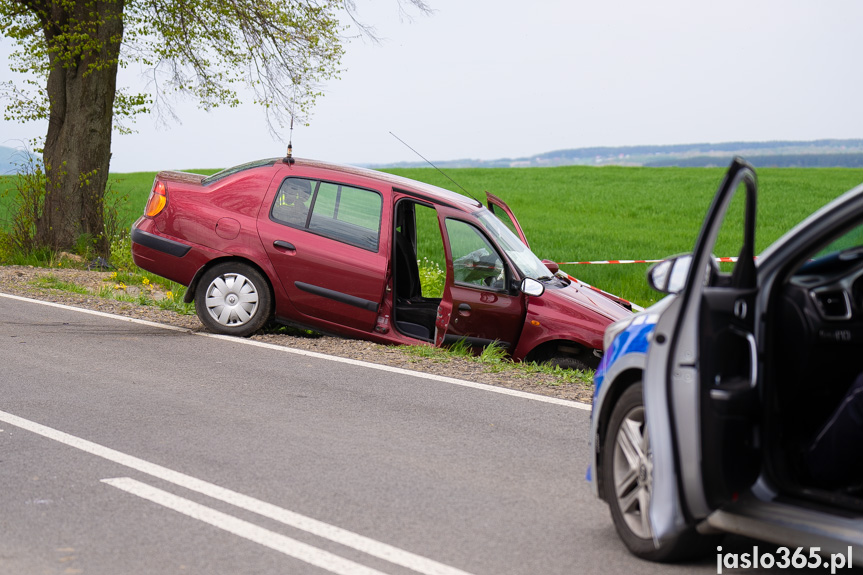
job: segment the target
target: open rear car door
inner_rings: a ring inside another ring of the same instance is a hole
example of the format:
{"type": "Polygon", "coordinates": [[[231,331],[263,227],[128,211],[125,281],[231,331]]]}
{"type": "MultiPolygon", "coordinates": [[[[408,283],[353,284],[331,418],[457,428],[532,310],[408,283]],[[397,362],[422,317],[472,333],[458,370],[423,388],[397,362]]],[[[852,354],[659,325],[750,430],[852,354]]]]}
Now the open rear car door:
{"type": "Polygon", "coordinates": [[[650,280],[658,290],[679,294],[660,317],[648,352],[644,382],[644,405],[652,453],[652,493],[649,510],[653,539],[658,545],[684,532],[755,483],[760,469],[759,440],[758,358],[755,331],[757,281],[754,257],[757,183],[753,168],[739,159],[733,161],[708,211],[692,254],[666,260],[651,270],[650,280]],[[720,271],[712,252],[729,207],[737,192],[745,195],[742,241],[737,261],[731,274],[720,271]]]}

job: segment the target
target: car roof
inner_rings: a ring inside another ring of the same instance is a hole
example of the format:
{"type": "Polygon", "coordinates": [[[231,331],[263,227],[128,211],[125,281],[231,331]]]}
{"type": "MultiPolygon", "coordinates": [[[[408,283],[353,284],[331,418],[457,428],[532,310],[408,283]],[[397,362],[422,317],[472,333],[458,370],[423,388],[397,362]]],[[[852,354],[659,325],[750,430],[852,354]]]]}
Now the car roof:
{"type": "MultiPolygon", "coordinates": [[[[388,183],[401,190],[415,192],[434,200],[447,204],[452,204],[471,213],[483,205],[480,201],[446,189],[400,176],[372,169],[326,162],[310,159],[294,158],[293,166],[311,168],[335,172],[372,179],[388,183]]],[[[274,158],[275,162],[283,161],[283,158],[274,158]]]]}

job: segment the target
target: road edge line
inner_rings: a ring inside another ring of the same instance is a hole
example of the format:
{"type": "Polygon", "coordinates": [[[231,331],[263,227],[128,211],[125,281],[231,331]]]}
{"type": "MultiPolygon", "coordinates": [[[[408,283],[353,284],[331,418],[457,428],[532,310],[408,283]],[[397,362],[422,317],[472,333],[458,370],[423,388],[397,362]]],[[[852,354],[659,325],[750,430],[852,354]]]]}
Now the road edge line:
{"type": "Polygon", "coordinates": [[[385,365],[274,344],[230,336],[194,331],[188,329],[150,321],[52,302],[34,299],[0,292],[1,297],[63,309],[118,320],[206,337],[242,344],[251,345],[298,355],[336,362],[430,380],[537,401],[570,408],[590,411],[592,406],[586,403],[552,397],[491,385],[385,365]]]}

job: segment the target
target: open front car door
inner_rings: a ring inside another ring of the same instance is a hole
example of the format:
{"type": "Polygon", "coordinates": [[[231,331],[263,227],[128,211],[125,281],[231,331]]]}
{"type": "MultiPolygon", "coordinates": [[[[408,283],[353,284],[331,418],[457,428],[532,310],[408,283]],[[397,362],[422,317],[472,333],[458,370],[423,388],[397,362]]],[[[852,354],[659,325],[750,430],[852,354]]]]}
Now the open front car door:
{"type": "Polygon", "coordinates": [[[512,232],[516,233],[523,243],[529,248],[529,244],[521,227],[511,209],[505,202],[490,192],[486,192],[488,209],[501,220],[512,232]]]}
{"type": "Polygon", "coordinates": [[[651,271],[651,280],[661,289],[677,295],[666,311],[661,314],[647,356],[643,391],[647,429],[650,438],[652,471],[649,518],[656,549],[677,544],[703,519],[753,484],[760,469],[759,442],[758,358],[755,334],[757,279],[754,259],[757,182],[753,168],[739,159],[733,161],[708,211],[692,254],[665,261],[651,271]],[[714,255],[714,245],[728,250],[725,231],[730,225],[740,249],[733,270],[721,270],[714,255]],[[741,239],[739,217],[741,211],[743,231],[741,239]],[[656,270],[664,265],[666,274],[656,270]],[[682,285],[674,286],[677,277],[682,285]]]}

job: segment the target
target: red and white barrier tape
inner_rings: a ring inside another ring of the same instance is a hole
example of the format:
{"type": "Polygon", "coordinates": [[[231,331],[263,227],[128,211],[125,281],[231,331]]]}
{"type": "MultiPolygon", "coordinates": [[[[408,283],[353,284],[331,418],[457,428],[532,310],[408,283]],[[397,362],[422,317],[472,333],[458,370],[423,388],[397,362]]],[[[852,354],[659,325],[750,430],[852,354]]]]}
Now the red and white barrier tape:
{"type": "MultiPolygon", "coordinates": [[[[583,261],[557,262],[559,265],[572,265],[595,264],[624,264],[647,263],[657,263],[665,260],[658,259],[654,260],[616,260],[594,261],[583,261]]],[[[739,259],[736,257],[720,257],[714,259],[718,262],[735,262],[739,259]]]]}

